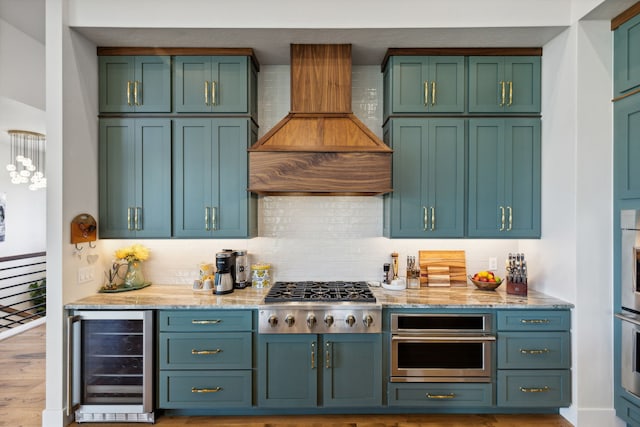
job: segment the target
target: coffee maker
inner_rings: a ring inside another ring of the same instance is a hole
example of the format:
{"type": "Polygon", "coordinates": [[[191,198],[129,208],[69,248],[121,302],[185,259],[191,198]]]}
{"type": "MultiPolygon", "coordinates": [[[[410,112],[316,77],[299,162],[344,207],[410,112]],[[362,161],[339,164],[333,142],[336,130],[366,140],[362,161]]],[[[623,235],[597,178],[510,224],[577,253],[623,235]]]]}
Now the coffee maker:
{"type": "Polygon", "coordinates": [[[225,294],[233,292],[234,285],[235,265],[235,255],[234,251],[224,250],[221,252],[216,253],[216,268],[214,284],[214,294],[225,294]]]}
{"type": "Polygon", "coordinates": [[[250,282],[250,271],[248,267],[248,258],[247,251],[243,250],[237,250],[234,252],[235,256],[235,269],[234,284],[234,288],[238,289],[242,289],[247,287],[250,282]]]}

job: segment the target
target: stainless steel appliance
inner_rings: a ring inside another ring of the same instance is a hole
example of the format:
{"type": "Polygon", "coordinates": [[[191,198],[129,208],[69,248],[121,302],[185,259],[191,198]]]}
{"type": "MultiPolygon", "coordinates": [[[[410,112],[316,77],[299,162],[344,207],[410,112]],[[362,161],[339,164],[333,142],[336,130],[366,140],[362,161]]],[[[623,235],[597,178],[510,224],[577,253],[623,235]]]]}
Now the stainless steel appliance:
{"type": "Polygon", "coordinates": [[[246,250],[234,250],[235,260],[235,265],[234,288],[242,289],[247,287],[251,280],[250,275],[250,271],[248,265],[248,258],[246,250]]]}
{"type": "Polygon", "coordinates": [[[381,308],[366,282],[346,282],[342,281],[322,282],[302,281],[304,282],[277,282],[271,287],[259,309],[259,316],[258,327],[260,333],[381,333],[381,308]]]}
{"type": "Polygon", "coordinates": [[[629,392],[640,397],[640,284],[640,211],[636,210],[622,210],[620,219],[621,229],[621,260],[620,281],[621,311],[615,315],[621,320],[621,360],[620,370],[622,387],[629,392]]]}
{"type": "Polygon", "coordinates": [[[391,313],[391,382],[490,382],[492,378],[492,354],[494,350],[495,342],[490,314],[468,314],[470,315],[391,313]]]}
{"type": "Polygon", "coordinates": [[[214,280],[214,294],[225,294],[233,292],[234,285],[233,272],[232,272],[235,268],[234,256],[233,251],[225,251],[216,253],[216,270],[214,280]]]}
{"type": "Polygon", "coordinates": [[[153,391],[153,316],[152,310],[136,311],[75,311],[68,319],[68,369],[69,377],[68,416],[75,409],[75,422],[154,422],[153,391]]]}

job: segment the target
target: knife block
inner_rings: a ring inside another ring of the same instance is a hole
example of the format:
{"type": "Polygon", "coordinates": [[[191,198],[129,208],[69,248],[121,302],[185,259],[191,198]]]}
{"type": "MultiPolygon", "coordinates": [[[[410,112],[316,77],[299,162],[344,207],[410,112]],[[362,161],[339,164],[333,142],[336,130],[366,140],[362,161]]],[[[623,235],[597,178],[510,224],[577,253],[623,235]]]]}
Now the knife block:
{"type": "Polygon", "coordinates": [[[527,287],[528,289],[527,283],[520,283],[512,282],[507,280],[507,294],[522,296],[527,296],[527,287]]]}

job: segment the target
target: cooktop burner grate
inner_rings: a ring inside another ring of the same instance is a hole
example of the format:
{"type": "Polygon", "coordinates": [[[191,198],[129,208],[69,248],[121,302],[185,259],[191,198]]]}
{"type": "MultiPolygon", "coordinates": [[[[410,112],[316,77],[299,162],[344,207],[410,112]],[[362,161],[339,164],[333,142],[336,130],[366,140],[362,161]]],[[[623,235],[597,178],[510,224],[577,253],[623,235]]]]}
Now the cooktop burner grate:
{"type": "Polygon", "coordinates": [[[284,302],[299,302],[303,301],[322,302],[340,302],[344,301],[355,302],[366,302],[375,303],[376,299],[366,283],[367,282],[355,282],[333,281],[329,282],[311,281],[303,281],[301,282],[277,282],[271,287],[264,300],[265,303],[284,302]]]}

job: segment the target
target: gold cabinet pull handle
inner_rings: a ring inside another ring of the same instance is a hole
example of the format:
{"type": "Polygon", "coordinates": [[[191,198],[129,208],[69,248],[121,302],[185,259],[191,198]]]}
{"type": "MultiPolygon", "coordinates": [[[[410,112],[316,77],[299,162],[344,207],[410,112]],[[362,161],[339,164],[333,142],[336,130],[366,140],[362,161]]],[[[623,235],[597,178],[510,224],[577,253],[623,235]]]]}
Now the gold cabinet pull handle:
{"type": "Polygon", "coordinates": [[[507,231],[511,231],[512,230],[513,220],[513,210],[511,206],[509,206],[507,207],[508,213],[508,226],[507,231]]]}
{"type": "Polygon", "coordinates": [[[431,231],[434,231],[435,227],[435,209],[434,207],[430,207],[431,215],[431,228],[430,226],[431,231]]]}
{"type": "Polygon", "coordinates": [[[326,369],[330,369],[331,367],[331,343],[329,342],[328,341],[325,345],[326,349],[325,354],[325,367],[326,369]]]}
{"type": "Polygon", "coordinates": [[[311,369],[315,369],[316,367],[316,363],[315,348],[316,344],[317,343],[313,342],[311,344],[311,369]]]}
{"type": "Polygon", "coordinates": [[[526,387],[520,387],[520,391],[526,393],[532,393],[549,392],[550,390],[551,389],[547,386],[543,386],[545,387],[530,387],[532,388],[526,387]]]}
{"type": "Polygon", "coordinates": [[[436,101],[436,82],[434,81],[432,81],[431,100],[431,104],[432,106],[435,105],[436,101]]]}
{"type": "Polygon", "coordinates": [[[205,229],[206,231],[210,231],[209,220],[209,207],[205,207],[205,217],[204,215],[205,229]]]}
{"type": "Polygon", "coordinates": [[[191,321],[192,324],[197,325],[220,324],[221,322],[222,324],[222,320],[215,319],[213,320],[201,320],[195,319],[191,321]]]}
{"type": "Polygon", "coordinates": [[[499,105],[501,107],[505,105],[505,83],[504,81],[500,81],[499,84],[501,87],[501,101],[499,105]]]}
{"type": "Polygon", "coordinates": [[[427,106],[428,104],[429,85],[428,80],[426,81],[424,81],[423,96],[424,94],[424,105],[427,106]]]}
{"type": "Polygon", "coordinates": [[[423,211],[423,231],[428,231],[428,223],[429,219],[428,214],[428,208],[425,206],[422,207],[423,211]]]}
{"type": "Polygon", "coordinates": [[[511,81],[509,81],[509,101],[508,106],[511,106],[513,102],[513,82],[511,81]]]}
{"type": "Polygon", "coordinates": [[[223,388],[222,387],[208,388],[200,388],[192,387],[191,392],[194,393],[215,393],[223,390],[223,388]]]}
{"type": "Polygon", "coordinates": [[[134,104],[137,106],[141,105],[139,102],[139,96],[138,92],[139,86],[141,86],[140,82],[136,80],[134,83],[134,104]]]}
{"type": "Polygon", "coordinates": [[[211,355],[221,353],[222,351],[221,349],[209,350],[202,350],[192,349],[191,352],[192,355],[211,355]]]}
{"type": "Polygon", "coordinates": [[[217,208],[215,207],[211,207],[211,213],[212,211],[211,218],[211,229],[215,231],[218,229],[217,224],[217,208]]]}
{"type": "Polygon", "coordinates": [[[140,225],[141,221],[141,216],[142,218],[141,212],[141,208],[139,207],[135,207],[134,210],[134,229],[139,231],[140,230],[142,229],[140,225]]]}
{"type": "Polygon", "coordinates": [[[133,230],[132,226],[131,217],[131,207],[128,207],[127,210],[127,228],[129,231],[133,230]]]}
{"type": "Polygon", "coordinates": [[[504,231],[505,227],[505,209],[502,205],[498,208],[500,209],[501,221],[501,226],[499,230],[500,231],[504,231]]]}
{"type": "Polygon", "coordinates": [[[436,394],[426,393],[426,395],[425,395],[427,399],[452,399],[456,397],[455,393],[443,394],[436,394]]]}
{"type": "Polygon", "coordinates": [[[548,319],[521,319],[521,323],[526,324],[546,324],[550,323],[550,320],[548,319]]]}
{"type": "Polygon", "coordinates": [[[131,105],[131,81],[127,81],[127,105],[131,105]]]}
{"type": "Polygon", "coordinates": [[[215,106],[216,104],[217,106],[217,82],[215,81],[211,81],[211,105],[215,106]]]}
{"type": "Polygon", "coordinates": [[[204,84],[204,99],[205,105],[209,105],[209,85],[208,81],[205,81],[204,84]]]}
{"type": "Polygon", "coordinates": [[[550,352],[550,350],[546,348],[542,349],[521,349],[519,350],[521,354],[536,355],[538,355],[548,353],[550,352]]]}

